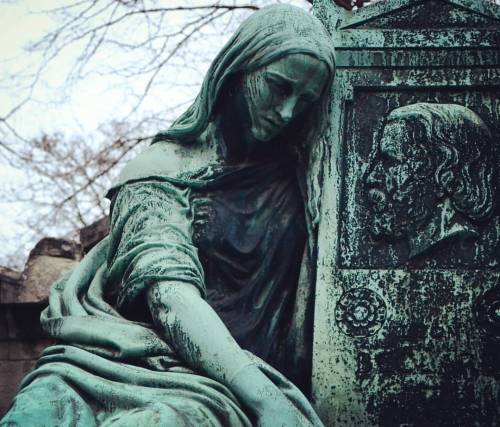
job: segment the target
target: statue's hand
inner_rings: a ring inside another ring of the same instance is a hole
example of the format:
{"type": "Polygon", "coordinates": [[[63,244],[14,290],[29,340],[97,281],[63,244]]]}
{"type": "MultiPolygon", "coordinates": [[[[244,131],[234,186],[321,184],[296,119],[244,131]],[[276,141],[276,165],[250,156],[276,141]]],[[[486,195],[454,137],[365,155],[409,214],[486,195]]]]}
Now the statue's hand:
{"type": "Polygon", "coordinates": [[[238,370],[230,381],[229,386],[251,412],[256,419],[258,427],[306,427],[311,425],[309,421],[305,418],[278,387],[254,364],[250,364],[238,370]]]}
{"type": "Polygon", "coordinates": [[[364,6],[362,5],[368,1],[369,0],[334,0],[336,4],[348,10],[352,10],[354,6],[359,7],[357,8],[364,6]]]}
{"type": "Polygon", "coordinates": [[[257,423],[257,427],[302,427],[310,425],[306,418],[301,414],[283,394],[279,391],[279,395],[264,400],[260,406],[257,415],[258,416],[257,423]]]}

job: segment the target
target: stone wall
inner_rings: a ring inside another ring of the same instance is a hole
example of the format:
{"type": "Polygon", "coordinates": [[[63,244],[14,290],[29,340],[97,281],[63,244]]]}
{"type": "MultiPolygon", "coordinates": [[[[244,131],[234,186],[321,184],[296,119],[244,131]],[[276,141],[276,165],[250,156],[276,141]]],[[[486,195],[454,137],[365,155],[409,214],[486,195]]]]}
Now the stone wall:
{"type": "Polygon", "coordinates": [[[8,408],[24,375],[32,370],[40,354],[52,341],[43,335],[40,325],[40,313],[47,305],[50,286],[62,274],[74,267],[85,253],[108,233],[109,223],[106,217],[94,224],[81,230],[80,235],[80,243],[63,239],[45,238],[40,241],[30,253],[27,264],[22,272],[18,272],[5,267],[0,267],[0,419],[8,408]]]}

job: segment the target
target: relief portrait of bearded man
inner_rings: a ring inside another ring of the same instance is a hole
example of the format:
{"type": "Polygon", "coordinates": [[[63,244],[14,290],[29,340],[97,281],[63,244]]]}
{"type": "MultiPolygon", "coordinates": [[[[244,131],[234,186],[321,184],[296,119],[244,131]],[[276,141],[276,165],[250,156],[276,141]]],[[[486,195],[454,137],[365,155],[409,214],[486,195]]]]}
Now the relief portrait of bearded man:
{"type": "Polygon", "coordinates": [[[372,235],[379,240],[395,241],[404,239],[408,241],[410,259],[426,253],[435,248],[449,245],[458,240],[478,238],[477,226],[490,218],[494,207],[493,199],[496,169],[494,147],[490,131],[482,119],[470,109],[456,104],[417,103],[395,109],[388,116],[380,139],[375,146],[363,179],[369,206],[372,212],[372,235]]]}

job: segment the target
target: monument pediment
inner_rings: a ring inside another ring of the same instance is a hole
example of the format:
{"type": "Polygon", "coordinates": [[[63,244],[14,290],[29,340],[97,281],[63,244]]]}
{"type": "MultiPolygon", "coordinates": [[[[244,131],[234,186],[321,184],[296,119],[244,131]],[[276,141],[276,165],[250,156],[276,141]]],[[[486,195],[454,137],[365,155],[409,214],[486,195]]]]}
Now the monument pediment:
{"type": "Polygon", "coordinates": [[[337,53],[337,68],[350,67],[364,68],[368,66],[386,66],[392,68],[414,68],[435,66],[452,67],[487,66],[499,63],[500,53],[500,9],[498,5],[481,0],[384,0],[351,12],[339,9],[330,9],[323,3],[316,4],[318,16],[325,16],[337,53]]]}
{"type": "Polygon", "coordinates": [[[388,30],[433,29],[437,30],[442,29],[465,28],[469,30],[474,29],[498,29],[500,25],[500,14],[496,5],[482,4],[468,0],[395,0],[391,1],[382,1],[376,4],[362,9],[344,18],[338,28],[343,30],[352,29],[368,30],[372,29],[381,30],[388,30]]]}

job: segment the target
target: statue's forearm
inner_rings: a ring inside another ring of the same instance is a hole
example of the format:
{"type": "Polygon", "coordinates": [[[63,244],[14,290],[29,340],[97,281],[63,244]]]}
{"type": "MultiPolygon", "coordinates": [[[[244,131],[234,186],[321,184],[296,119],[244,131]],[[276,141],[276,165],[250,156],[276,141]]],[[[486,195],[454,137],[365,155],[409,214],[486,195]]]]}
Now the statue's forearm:
{"type": "Polygon", "coordinates": [[[252,406],[258,406],[263,399],[263,389],[268,393],[277,388],[252,362],[248,355],[241,349],[219,317],[209,304],[201,298],[199,292],[194,286],[183,283],[173,283],[161,284],[151,286],[147,296],[148,302],[155,324],[168,339],[170,343],[184,360],[195,369],[201,371],[211,378],[225,384],[240,398],[252,406]],[[251,383],[252,387],[247,386],[251,383]]]}

